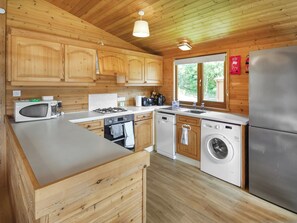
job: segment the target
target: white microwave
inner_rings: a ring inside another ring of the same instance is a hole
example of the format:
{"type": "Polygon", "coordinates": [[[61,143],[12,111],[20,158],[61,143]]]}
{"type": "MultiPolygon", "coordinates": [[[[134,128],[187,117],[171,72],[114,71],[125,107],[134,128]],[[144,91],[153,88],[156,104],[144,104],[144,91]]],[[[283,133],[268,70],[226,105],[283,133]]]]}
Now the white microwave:
{"type": "Polygon", "coordinates": [[[14,116],[15,122],[21,122],[32,121],[48,119],[52,118],[57,117],[57,110],[58,102],[56,101],[44,101],[34,102],[26,100],[21,100],[23,101],[15,101],[14,104],[14,116]]]}

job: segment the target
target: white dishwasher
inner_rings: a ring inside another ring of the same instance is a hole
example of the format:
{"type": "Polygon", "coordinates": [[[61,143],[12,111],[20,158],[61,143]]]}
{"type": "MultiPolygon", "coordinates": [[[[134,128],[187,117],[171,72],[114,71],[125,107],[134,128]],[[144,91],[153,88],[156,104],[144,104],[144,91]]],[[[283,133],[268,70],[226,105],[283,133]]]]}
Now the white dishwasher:
{"type": "Polygon", "coordinates": [[[157,112],[156,115],[156,147],[157,153],[168,157],[172,159],[176,159],[176,121],[175,114],[164,113],[162,112],[157,112]]]}

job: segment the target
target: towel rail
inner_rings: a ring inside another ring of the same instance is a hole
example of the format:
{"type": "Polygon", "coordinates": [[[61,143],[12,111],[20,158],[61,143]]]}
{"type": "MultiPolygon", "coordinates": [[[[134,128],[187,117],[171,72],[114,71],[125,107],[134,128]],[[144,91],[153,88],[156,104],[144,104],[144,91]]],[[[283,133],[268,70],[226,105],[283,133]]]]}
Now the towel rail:
{"type": "Polygon", "coordinates": [[[183,124],[182,127],[184,128],[188,128],[186,129],[191,130],[191,126],[187,124],[183,124]]]}

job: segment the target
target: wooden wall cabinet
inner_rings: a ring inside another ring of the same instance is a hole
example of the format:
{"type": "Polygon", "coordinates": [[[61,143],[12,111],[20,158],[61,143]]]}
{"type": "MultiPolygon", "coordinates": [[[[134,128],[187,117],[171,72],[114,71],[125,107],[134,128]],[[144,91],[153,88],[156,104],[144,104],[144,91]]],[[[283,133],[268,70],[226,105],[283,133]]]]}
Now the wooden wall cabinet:
{"type": "Polygon", "coordinates": [[[126,75],[127,71],[127,60],[126,55],[118,53],[112,52],[102,51],[98,51],[99,67],[99,73],[105,75],[126,75]]]}
{"type": "Polygon", "coordinates": [[[145,58],[145,83],[150,84],[162,84],[163,82],[163,61],[161,60],[149,58],[145,58]]]}
{"type": "Polygon", "coordinates": [[[186,116],[177,115],[177,122],[176,126],[177,134],[177,145],[176,143],[177,153],[196,160],[200,160],[200,119],[186,116]],[[181,143],[182,130],[183,127],[188,128],[188,145],[185,145],[181,143]]]}
{"type": "Polygon", "coordinates": [[[152,146],[153,144],[153,119],[152,112],[147,112],[149,113],[144,113],[135,115],[135,141],[135,152],[141,151],[148,147],[152,146]]]}
{"type": "Polygon", "coordinates": [[[128,55],[127,58],[128,67],[126,76],[122,76],[117,78],[117,83],[121,84],[125,83],[126,86],[155,86],[162,85],[163,81],[163,60],[159,59],[147,58],[142,56],[128,55]]]}
{"type": "Polygon", "coordinates": [[[60,43],[51,40],[52,36],[48,36],[48,40],[42,40],[34,38],[12,35],[9,42],[11,50],[8,61],[8,80],[12,82],[12,85],[46,86],[75,85],[87,85],[91,83],[94,85],[96,81],[96,49],[89,48],[82,46],[77,46],[60,43]]]}
{"type": "Polygon", "coordinates": [[[128,55],[127,58],[128,65],[128,69],[126,77],[126,83],[130,84],[134,84],[145,83],[144,66],[144,59],[143,57],[133,56],[128,55]]]}
{"type": "Polygon", "coordinates": [[[89,82],[91,83],[96,81],[96,49],[87,48],[83,47],[69,45],[65,45],[65,81],[68,82],[89,82]]]}
{"type": "Polygon", "coordinates": [[[88,130],[93,132],[99,136],[105,137],[104,136],[104,121],[102,120],[93,120],[95,121],[90,121],[78,123],[77,124],[82,127],[88,129],[88,130]]]}
{"type": "Polygon", "coordinates": [[[38,81],[47,82],[60,82],[64,78],[63,51],[63,45],[59,43],[22,37],[12,36],[11,43],[11,67],[12,73],[11,77],[12,81],[16,81],[23,82],[21,81],[30,82],[38,81]]]}

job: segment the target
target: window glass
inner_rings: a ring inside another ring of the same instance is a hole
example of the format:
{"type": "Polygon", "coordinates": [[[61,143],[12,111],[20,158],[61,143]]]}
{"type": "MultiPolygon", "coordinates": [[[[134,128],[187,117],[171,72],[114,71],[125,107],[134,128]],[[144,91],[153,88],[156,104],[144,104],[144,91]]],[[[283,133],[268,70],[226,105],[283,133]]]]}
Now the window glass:
{"type": "Polygon", "coordinates": [[[202,76],[203,84],[203,101],[224,102],[224,61],[217,61],[215,62],[204,62],[203,65],[203,78],[202,76]]]}
{"type": "Polygon", "coordinates": [[[177,99],[181,101],[197,102],[198,98],[197,83],[198,73],[197,66],[198,68],[197,63],[193,63],[189,64],[183,64],[177,65],[177,99]]]}

